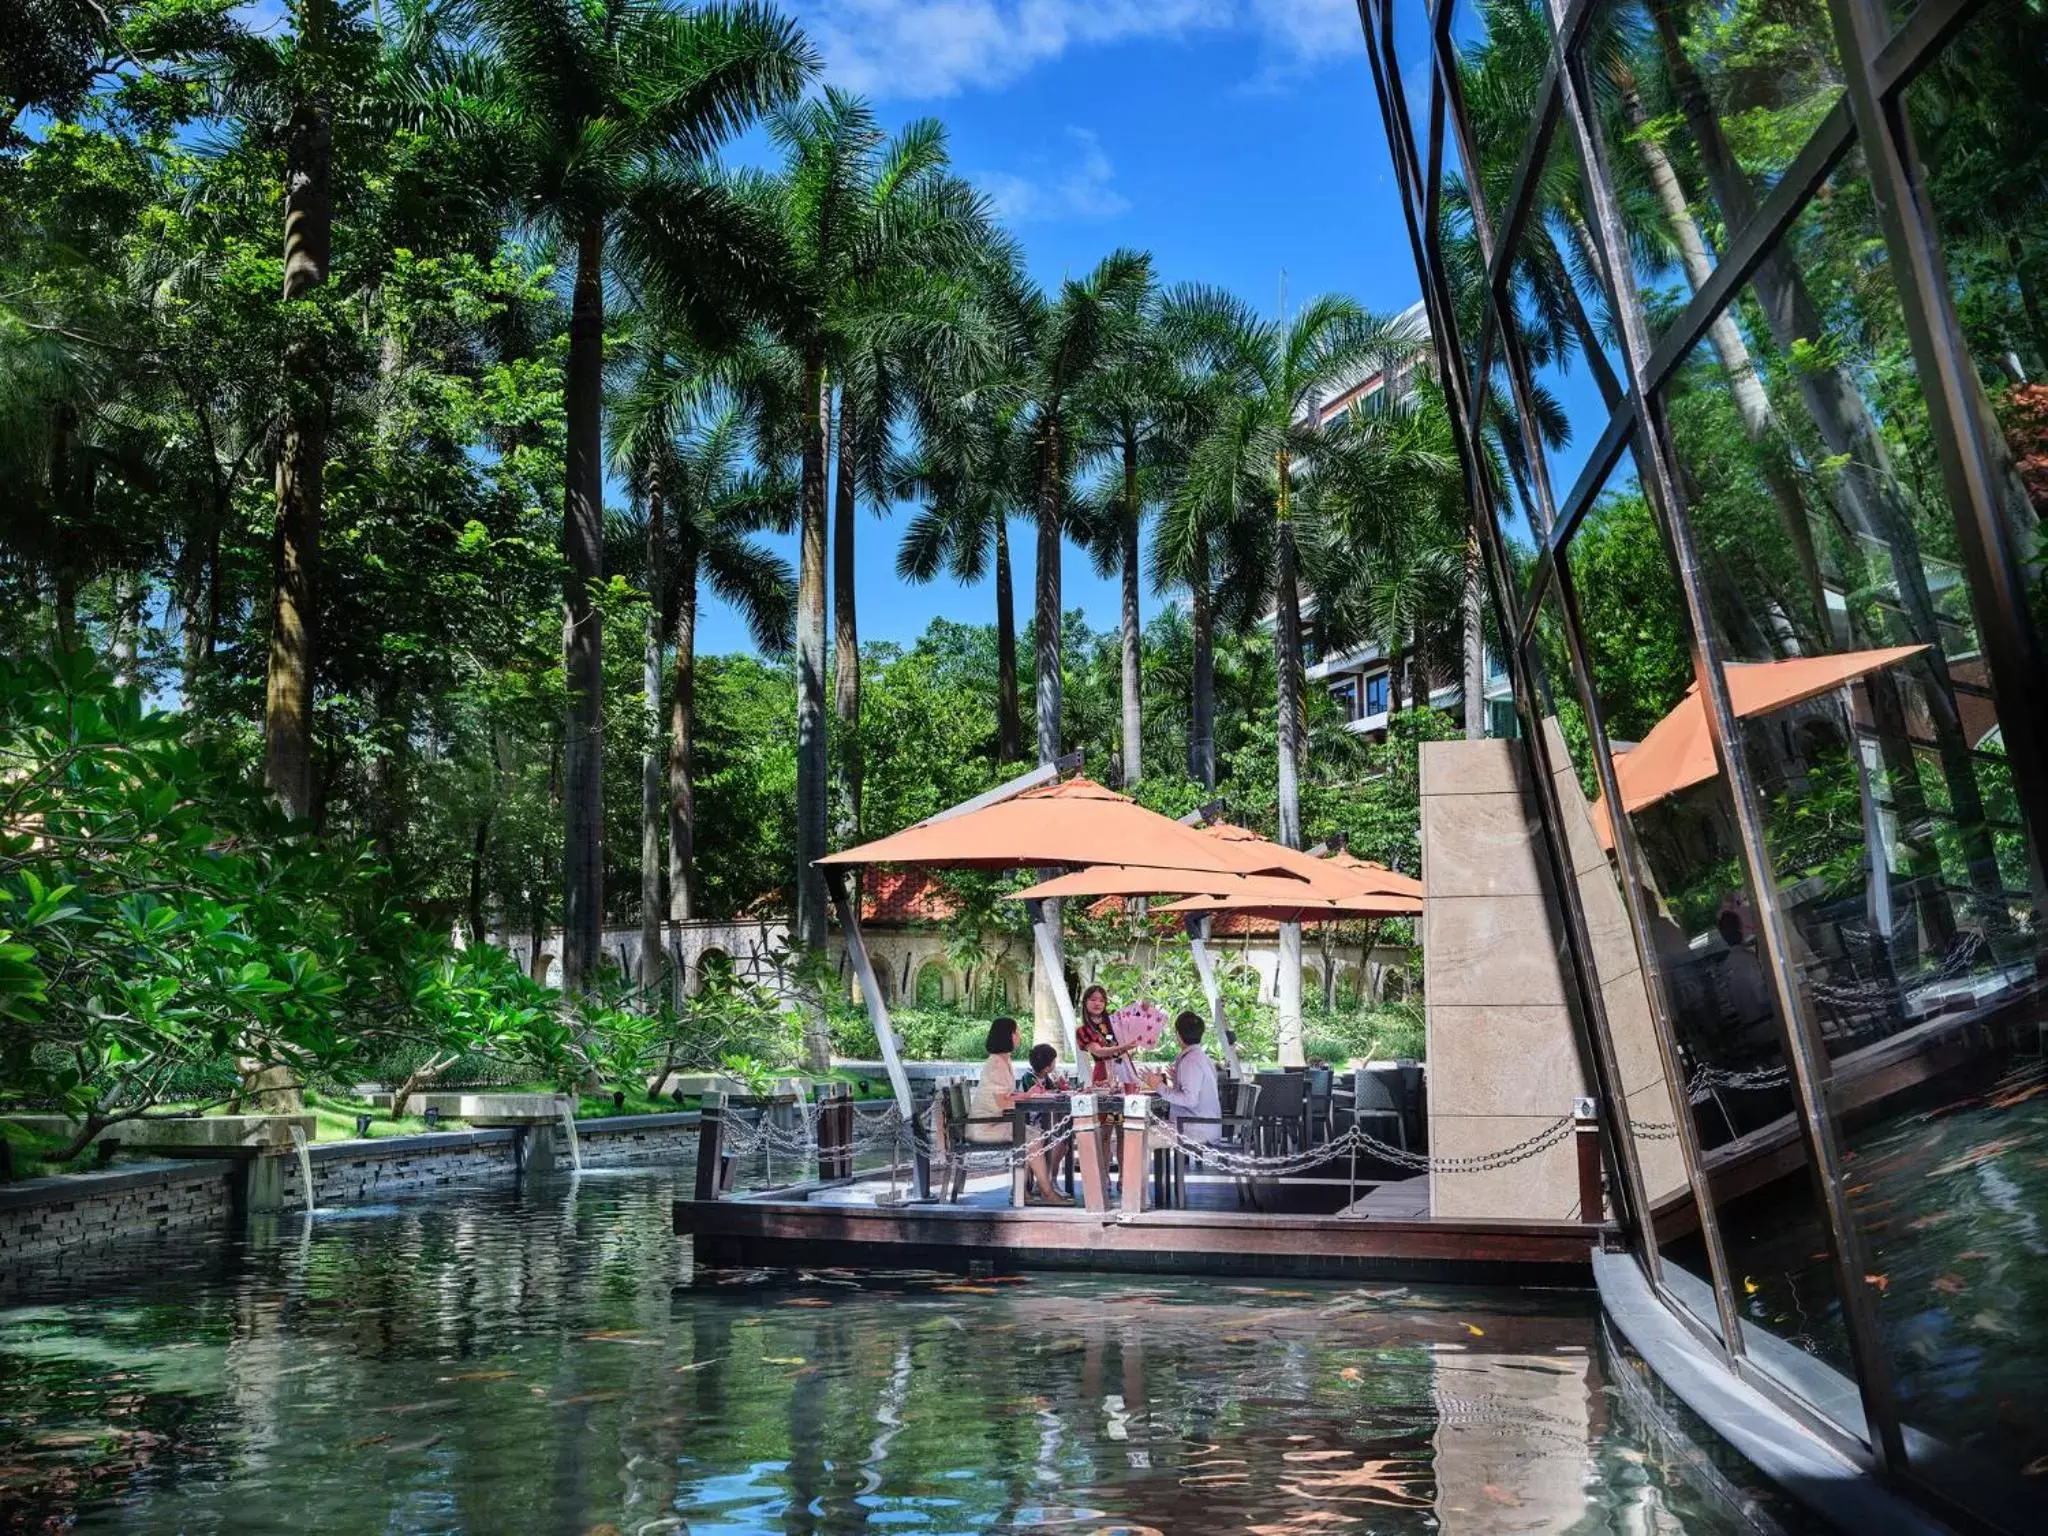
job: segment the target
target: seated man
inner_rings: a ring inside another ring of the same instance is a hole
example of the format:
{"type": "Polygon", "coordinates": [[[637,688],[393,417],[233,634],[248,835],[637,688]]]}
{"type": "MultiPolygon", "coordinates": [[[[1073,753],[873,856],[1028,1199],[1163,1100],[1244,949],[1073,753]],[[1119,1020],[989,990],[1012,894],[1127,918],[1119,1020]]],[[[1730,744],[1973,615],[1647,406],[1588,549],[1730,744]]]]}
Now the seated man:
{"type": "MultiPolygon", "coordinates": [[[[1166,1073],[1157,1080],[1154,1092],[1169,1105],[1174,1123],[1189,1122],[1181,1133],[1183,1140],[1205,1144],[1215,1143],[1221,1136],[1219,1091],[1214,1065],[1200,1045],[1206,1029],[1203,1019],[1192,1011],[1182,1011],[1175,1020],[1175,1031],[1183,1046],[1166,1073]]],[[[1155,1128],[1154,1141],[1164,1141],[1155,1128]]]]}

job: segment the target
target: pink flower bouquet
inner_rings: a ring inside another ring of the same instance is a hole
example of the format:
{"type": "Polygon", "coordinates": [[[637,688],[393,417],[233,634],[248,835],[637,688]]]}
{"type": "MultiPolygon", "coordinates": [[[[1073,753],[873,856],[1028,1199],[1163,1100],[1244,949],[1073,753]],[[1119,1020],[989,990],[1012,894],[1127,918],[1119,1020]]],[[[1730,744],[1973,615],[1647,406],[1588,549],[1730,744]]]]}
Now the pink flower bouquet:
{"type": "Polygon", "coordinates": [[[1148,1049],[1157,1045],[1164,1035],[1168,1024],[1167,1014],[1157,1003],[1142,999],[1116,1011],[1110,1017],[1116,1041],[1148,1049]]]}

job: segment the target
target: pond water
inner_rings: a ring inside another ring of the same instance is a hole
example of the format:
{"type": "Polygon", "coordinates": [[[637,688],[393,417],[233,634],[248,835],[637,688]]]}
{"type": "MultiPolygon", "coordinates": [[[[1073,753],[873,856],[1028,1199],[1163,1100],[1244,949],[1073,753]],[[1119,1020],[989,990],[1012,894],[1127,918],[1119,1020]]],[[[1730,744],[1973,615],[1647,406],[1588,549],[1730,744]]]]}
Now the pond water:
{"type": "Polygon", "coordinates": [[[527,1191],[485,1186],[370,1209],[280,1220],[274,1232],[151,1249],[145,1270],[77,1268],[0,1313],[0,1529],[668,1532],[1423,1532],[1743,1531],[1723,1484],[1656,1429],[1628,1366],[1604,1350],[1594,1301],[1581,1293],[1048,1275],[971,1282],[925,1274],[692,1274],[688,1246],[667,1229],[684,1170],[637,1170],[558,1180],[527,1191]]]}

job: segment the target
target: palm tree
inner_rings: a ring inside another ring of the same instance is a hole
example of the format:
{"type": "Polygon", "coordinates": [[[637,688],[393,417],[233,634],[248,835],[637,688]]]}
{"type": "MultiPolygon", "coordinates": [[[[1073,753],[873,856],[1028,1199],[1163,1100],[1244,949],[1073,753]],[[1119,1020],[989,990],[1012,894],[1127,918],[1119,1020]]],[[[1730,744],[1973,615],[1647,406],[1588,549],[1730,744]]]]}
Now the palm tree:
{"type": "Polygon", "coordinates": [[[1022,754],[1016,647],[1014,583],[1008,524],[1031,503],[1031,460],[1025,415],[1015,393],[985,388],[931,402],[920,412],[921,453],[899,465],[893,485],[897,496],[922,497],[926,504],[907,524],[896,558],[897,574],[908,582],[927,583],[944,570],[964,585],[993,572],[998,682],[996,755],[999,762],[1015,762],[1022,754]]]}
{"type": "MultiPolygon", "coordinates": [[[[704,584],[739,613],[759,650],[776,657],[788,653],[795,587],[787,563],[748,535],[763,529],[785,530],[794,522],[796,487],[785,474],[760,468],[748,412],[715,371],[697,369],[688,355],[657,354],[645,362],[618,408],[618,456],[636,502],[645,509],[649,589],[654,616],[670,650],[666,817],[669,843],[667,916],[676,923],[693,916],[695,638],[701,590],[704,584]]],[[[658,903],[659,881],[642,872],[646,904],[658,903]]],[[[658,831],[649,855],[650,829],[643,823],[643,858],[658,859],[658,831]]],[[[642,813],[658,825],[659,805],[642,813]]]]}
{"type": "Polygon", "coordinates": [[[965,351],[987,353],[990,342],[967,270],[995,242],[990,205],[967,181],[950,174],[943,130],[934,120],[919,120],[876,148],[867,165],[832,302],[837,400],[832,432],[836,462],[832,540],[835,695],[835,715],[842,733],[848,828],[859,833],[862,769],[859,732],[861,663],[856,610],[855,533],[862,493],[879,509],[888,505],[895,434],[923,380],[965,351]]]}
{"type": "MultiPolygon", "coordinates": [[[[1275,552],[1273,593],[1278,701],[1278,834],[1286,847],[1301,847],[1299,784],[1303,735],[1301,585],[1294,518],[1296,479],[1312,471],[1333,440],[1320,418],[1323,404],[1373,371],[1412,357],[1420,340],[1400,322],[1371,317],[1347,298],[1315,298],[1291,320],[1268,321],[1239,306],[1211,318],[1227,321],[1220,371],[1229,386],[1208,432],[1194,448],[1179,493],[1193,507],[1227,510],[1230,522],[1249,518],[1272,526],[1275,552]]],[[[1280,1022],[1282,1063],[1301,1064],[1300,929],[1291,923],[1281,925],[1280,1022]]]]}
{"type": "Polygon", "coordinates": [[[1098,451],[1111,462],[1113,484],[1103,487],[1103,513],[1087,542],[1103,575],[1114,569],[1120,580],[1121,706],[1121,777],[1127,788],[1143,777],[1142,640],[1140,544],[1145,502],[1142,485],[1166,446],[1174,403],[1172,362],[1157,317],[1157,291],[1149,281],[1119,294],[1114,347],[1084,401],[1089,432],[1098,451]]]}
{"type": "Polygon", "coordinates": [[[754,206],[706,168],[718,145],[802,89],[817,59],[791,22],[755,3],[715,4],[685,11],[654,0],[474,0],[473,15],[490,53],[455,63],[433,82],[432,101],[492,143],[504,165],[518,218],[573,255],[573,285],[564,402],[567,431],[564,501],[564,661],[568,693],[564,753],[564,987],[587,988],[597,961],[602,902],[602,632],[591,586],[602,578],[604,294],[608,265],[621,250],[630,251],[670,305],[700,331],[731,327],[767,284],[774,252],[754,206]]]}
{"type": "Polygon", "coordinates": [[[1018,287],[1011,297],[1030,413],[1033,500],[1037,525],[1034,620],[1036,660],[1038,761],[1048,766],[1061,756],[1062,625],[1061,562],[1070,478],[1077,460],[1077,416],[1097,378],[1117,354],[1123,333],[1152,283],[1149,256],[1121,249],[1104,258],[1083,280],[1067,279],[1055,301],[1033,287],[1018,287]]]}

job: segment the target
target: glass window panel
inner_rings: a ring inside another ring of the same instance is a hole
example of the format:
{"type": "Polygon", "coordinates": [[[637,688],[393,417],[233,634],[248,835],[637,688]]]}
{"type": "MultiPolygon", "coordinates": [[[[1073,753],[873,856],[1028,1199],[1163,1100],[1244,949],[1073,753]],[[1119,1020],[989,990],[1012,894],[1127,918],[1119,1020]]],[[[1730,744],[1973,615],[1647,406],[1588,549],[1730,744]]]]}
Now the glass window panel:
{"type": "Polygon", "coordinates": [[[1783,174],[1843,92],[1842,76],[1825,0],[1628,0],[1605,8],[1589,29],[1586,54],[1605,110],[1604,130],[1622,211],[1631,228],[1637,274],[1654,332],[1683,307],[1761,199],[1783,174]]]}
{"type": "Polygon", "coordinates": [[[1993,0],[1907,90],[1905,98],[1916,153],[1940,236],[1958,318],[2007,457],[2001,467],[2015,546],[2034,563],[2035,622],[2048,624],[2048,582],[2044,582],[2040,521],[2048,511],[2048,100],[2040,85],[2048,76],[2048,16],[2023,0],[1993,0]]]}
{"type": "MultiPolygon", "coordinates": [[[[1722,914],[1746,911],[1750,902],[1728,788],[1716,773],[1663,794],[1643,773],[1658,757],[1652,734],[1681,726],[1694,698],[1685,607],[1649,505],[1623,469],[1575,533],[1566,555],[1579,602],[1592,688],[1608,730],[1641,864],[1634,872],[1686,1077],[1686,1088],[1745,1330],[1744,1350],[1790,1390],[1859,1436],[1863,1431],[1829,1247],[1796,1118],[1773,991],[1752,945],[1726,943],[1722,914]]],[[[1677,1238],[1670,1246],[1674,1267],[1698,1281],[1708,1274],[1703,1248],[1677,1238]]]]}
{"type": "Polygon", "coordinates": [[[1591,810],[1600,797],[1592,736],[1572,661],[1563,606],[1554,587],[1542,601],[1528,659],[1544,718],[1544,739],[1566,832],[1575,887],[1591,946],[1590,960],[1626,1102],[1650,1220],[1667,1268],[1676,1264],[1685,1274],[1667,1285],[1698,1321],[1717,1334],[1720,1330],[1697,1207],[1687,1177],[1676,1132],[1684,1108],[1670,1076],[1656,1030],[1650,981],[1643,970],[1604,821],[1591,810]]]}
{"type": "MultiPolygon", "coordinates": [[[[2048,1341],[2040,1330],[2039,1228],[2048,1211],[2048,1084],[2040,1065],[2038,925],[2028,846],[1998,730],[2001,703],[1989,684],[1921,384],[1860,157],[1850,158],[1731,311],[1751,358],[1749,380],[1732,376],[1705,342],[1672,381],[1667,410],[1740,720],[1742,750],[1758,785],[1776,900],[1790,931],[1798,993],[1830,1056],[1832,1094],[1869,1285],[1906,1423],[1944,1442],[1939,1459],[1980,1454],[1992,1470],[1971,1476],[1984,1489],[2048,1456],[2048,1341]],[[1765,410],[1763,431],[1742,415],[1741,394],[1752,382],[1765,410]]],[[[1717,914],[1734,954],[1754,946],[1753,912],[1717,914]]]]}
{"type": "MultiPolygon", "coordinates": [[[[1541,174],[1534,178],[1534,198],[1514,248],[1509,287],[1519,349],[1527,364],[1530,393],[1527,405],[1553,504],[1567,495],[1625,392],[1619,328],[1600,277],[1602,259],[1580,161],[1567,126],[1561,123],[1552,139],[1541,174]]],[[[1510,473],[1532,477],[1535,466],[1516,462],[1523,457],[1519,424],[1521,409],[1505,367],[1507,347],[1497,346],[1490,386],[1502,423],[1516,433],[1511,450],[1502,432],[1500,447],[1510,473]]]]}

